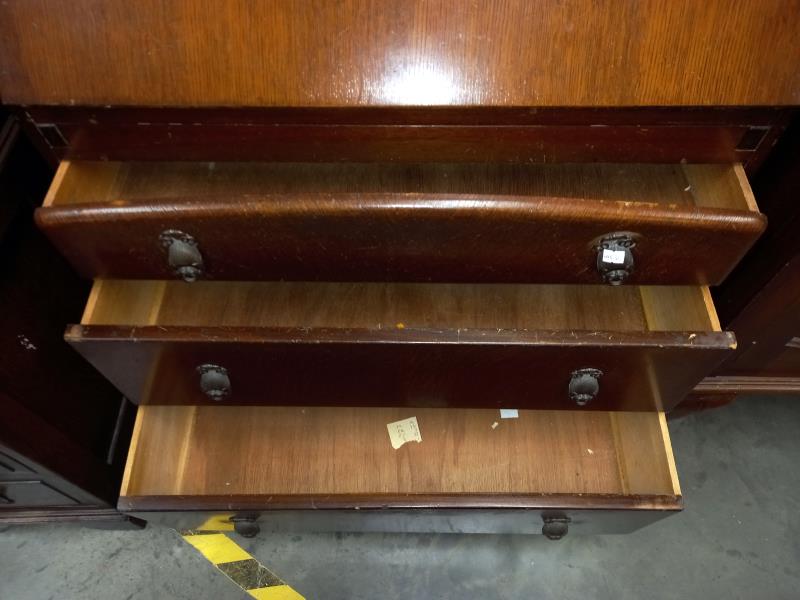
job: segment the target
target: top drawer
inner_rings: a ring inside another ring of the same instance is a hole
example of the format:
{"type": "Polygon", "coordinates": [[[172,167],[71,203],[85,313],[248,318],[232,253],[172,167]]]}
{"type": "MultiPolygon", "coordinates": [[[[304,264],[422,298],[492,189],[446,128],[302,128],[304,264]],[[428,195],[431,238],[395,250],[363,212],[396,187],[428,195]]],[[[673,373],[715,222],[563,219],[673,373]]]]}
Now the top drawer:
{"type": "Polygon", "coordinates": [[[763,231],[766,219],[759,213],[742,168],[738,165],[564,164],[554,165],[459,165],[64,162],[36,219],[53,242],[85,277],[139,279],[399,281],[679,284],[716,284],[721,282],[763,231]]]}

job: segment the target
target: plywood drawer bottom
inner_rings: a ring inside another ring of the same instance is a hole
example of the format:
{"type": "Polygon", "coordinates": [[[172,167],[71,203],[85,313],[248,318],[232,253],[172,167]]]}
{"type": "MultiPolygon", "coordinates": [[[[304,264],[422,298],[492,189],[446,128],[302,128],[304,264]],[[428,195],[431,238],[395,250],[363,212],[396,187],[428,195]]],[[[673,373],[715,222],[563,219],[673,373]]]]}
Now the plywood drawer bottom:
{"type": "Polygon", "coordinates": [[[537,533],[552,526],[578,533],[626,532],[682,509],[681,494],[663,413],[628,412],[520,411],[518,419],[500,419],[497,411],[488,409],[417,409],[391,408],[140,406],[119,503],[119,509],[172,527],[226,529],[258,526],[271,531],[368,531],[496,533],[537,533]],[[392,448],[386,424],[413,416],[417,419],[422,440],[392,448]]]}

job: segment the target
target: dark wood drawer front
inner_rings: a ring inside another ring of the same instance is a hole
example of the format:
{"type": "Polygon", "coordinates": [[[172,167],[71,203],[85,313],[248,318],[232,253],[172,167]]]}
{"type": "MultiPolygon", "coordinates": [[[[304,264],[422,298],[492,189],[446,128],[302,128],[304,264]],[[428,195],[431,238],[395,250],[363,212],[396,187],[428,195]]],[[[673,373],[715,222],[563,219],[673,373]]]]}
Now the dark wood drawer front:
{"type": "Polygon", "coordinates": [[[502,407],[599,410],[667,410],[679,402],[725,355],[735,343],[731,334],[724,332],[687,333],[667,332],[636,333],[532,331],[362,330],[224,328],[75,326],[66,334],[69,342],[132,401],[157,404],[296,405],[479,407],[502,407]],[[599,393],[582,406],[569,396],[573,372],[586,368],[598,370],[599,393]],[[203,368],[223,374],[208,395],[202,391],[203,368]]]}
{"type": "Polygon", "coordinates": [[[588,503],[594,502],[598,509],[554,508],[504,509],[500,508],[428,509],[424,508],[324,510],[271,510],[267,507],[237,512],[167,511],[158,506],[158,498],[153,503],[157,510],[128,512],[124,499],[119,506],[120,510],[153,524],[158,524],[179,530],[193,530],[238,531],[247,534],[240,523],[245,523],[256,534],[284,533],[361,532],[487,534],[558,534],[562,536],[608,534],[626,534],[676,513],[679,509],[675,507],[647,510],[611,510],[599,508],[605,498],[587,498],[588,503]]]}
{"type": "Polygon", "coordinates": [[[44,483],[40,481],[31,480],[26,481],[0,482],[0,510],[4,508],[16,508],[28,506],[52,506],[77,504],[77,501],[44,483]]]}
{"type": "Polygon", "coordinates": [[[504,407],[605,410],[659,410],[671,408],[735,346],[733,334],[720,331],[706,287],[620,286],[262,282],[184,282],[99,280],[95,285],[81,325],[68,327],[66,340],[133,401],[144,404],[315,405],[375,406],[504,407]]]}
{"type": "Polygon", "coordinates": [[[600,165],[502,166],[283,165],[226,166],[176,166],[165,162],[161,172],[134,163],[110,172],[95,167],[87,174],[80,174],[81,166],[66,171],[51,193],[51,202],[37,213],[38,222],[61,251],[85,277],[144,279],[175,279],[185,275],[180,266],[192,265],[193,277],[216,280],[527,282],[603,283],[597,254],[612,246],[621,235],[631,247],[624,283],[719,284],[761,234],[766,222],[751,200],[741,166],[600,165]],[[176,238],[192,246],[190,257],[170,245],[176,238]],[[87,177],[89,190],[78,186],[87,177]]]}

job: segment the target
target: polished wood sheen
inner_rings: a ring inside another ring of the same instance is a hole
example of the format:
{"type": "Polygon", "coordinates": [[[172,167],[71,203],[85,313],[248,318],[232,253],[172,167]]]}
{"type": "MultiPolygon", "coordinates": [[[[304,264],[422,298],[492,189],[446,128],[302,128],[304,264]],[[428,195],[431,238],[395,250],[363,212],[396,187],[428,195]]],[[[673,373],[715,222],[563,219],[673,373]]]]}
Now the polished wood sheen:
{"type": "Polygon", "coordinates": [[[0,84],[5,102],[31,104],[218,106],[374,106],[397,105],[572,106],[693,105],[784,105],[800,103],[800,35],[800,4],[795,0],[738,1],[734,0],[623,0],[619,2],[526,0],[500,2],[349,0],[335,3],[313,1],[217,2],[202,0],[176,3],[118,0],[10,0],[0,4],[0,84]]]}
{"type": "Polygon", "coordinates": [[[621,230],[636,234],[635,269],[627,283],[714,284],[721,282],[766,226],[740,165],[569,164],[549,165],[455,164],[342,164],[102,162],[63,162],[44,207],[37,212],[38,222],[61,251],[86,277],[164,279],[174,278],[158,235],[173,228],[190,234],[197,240],[206,268],[205,278],[213,280],[357,280],[487,282],[599,283],[596,243],[605,235],[621,230]]]}
{"type": "Polygon", "coordinates": [[[451,107],[300,108],[296,107],[217,108],[29,106],[19,109],[20,119],[29,126],[33,139],[40,138],[48,153],[62,160],[148,160],[323,162],[467,162],[558,163],[567,162],[742,163],[748,173],[755,172],[776,139],[793,109],[769,107],[709,107],[697,108],[625,107],[559,108],[451,107]]]}
{"type": "Polygon", "coordinates": [[[222,401],[228,405],[294,405],[502,407],[576,409],[567,392],[572,371],[588,367],[602,369],[601,394],[582,410],[659,410],[671,408],[736,345],[732,334],[720,331],[707,289],[692,287],[643,287],[443,284],[148,282],[103,280],[96,283],[81,324],[69,327],[65,338],[128,397],[143,404],[214,404],[200,389],[197,367],[208,362],[228,368],[233,393],[222,401]]]}
{"type": "Polygon", "coordinates": [[[370,509],[587,508],[647,510],[679,510],[681,494],[663,413],[634,413],[521,411],[518,420],[500,420],[496,410],[411,409],[393,408],[353,409],[343,408],[187,407],[148,406],[140,408],[118,506],[124,510],[207,510],[370,509]],[[423,442],[410,442],[395,451],[390,444],[386,424],[415,415],[423,442]]]}

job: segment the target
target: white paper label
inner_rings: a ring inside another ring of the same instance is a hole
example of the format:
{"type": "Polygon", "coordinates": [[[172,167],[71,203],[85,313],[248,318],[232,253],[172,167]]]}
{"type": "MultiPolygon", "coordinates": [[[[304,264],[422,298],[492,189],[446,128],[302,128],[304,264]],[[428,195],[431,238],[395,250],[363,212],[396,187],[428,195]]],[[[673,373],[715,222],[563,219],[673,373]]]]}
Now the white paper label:
{"type": "Polygon", "coordinates": [[[614,250],[604,249],[602,255],[602,262],[610,264],[623,264],[625,257],[625,250],[614,250]]]}
{"type": "Polygon", "coordinates": [[[518,418],[518,409],[500,409],[500,415],[501,419],[514,419],[518,418]]]}
{"type": "Polygon", "coordinates": [[[407,442],[414,441],[418,443],[422,441],[421,435],[416,417],[412,417],[387,424],[387,427],[391,444],[394,449],[398,449],[407,442]]]}

